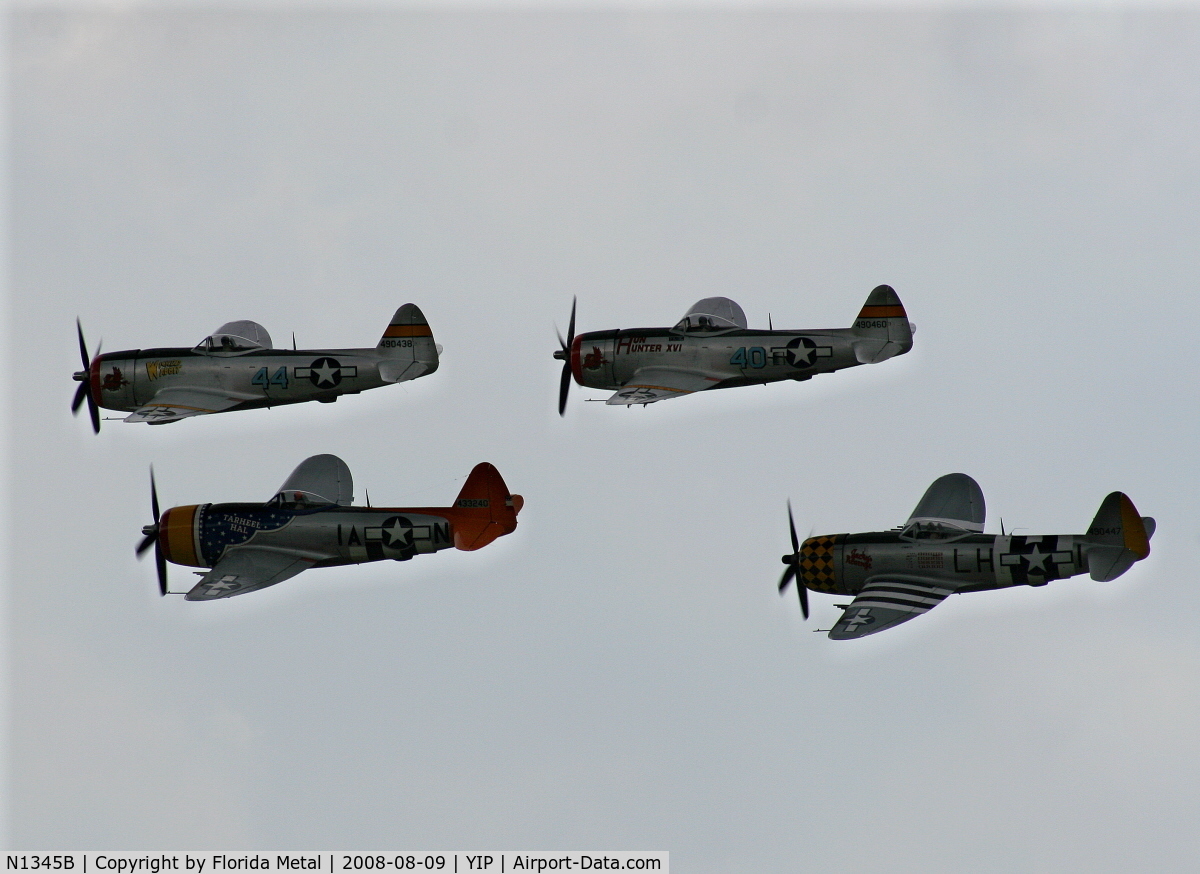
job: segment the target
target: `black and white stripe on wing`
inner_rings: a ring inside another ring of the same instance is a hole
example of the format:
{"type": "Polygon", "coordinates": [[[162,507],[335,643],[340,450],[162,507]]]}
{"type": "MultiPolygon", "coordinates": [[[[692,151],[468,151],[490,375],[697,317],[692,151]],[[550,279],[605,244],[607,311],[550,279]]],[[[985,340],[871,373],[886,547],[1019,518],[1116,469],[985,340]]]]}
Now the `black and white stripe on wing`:
{"type": "Polygon", "coordinates": [[[876,580],[868,583],[858,594],[854,602],[853,607],[876,607],[915,613],[924,613],[931,609],[952,593],[953,589],[942,585],[886,580],[876,580]]]}

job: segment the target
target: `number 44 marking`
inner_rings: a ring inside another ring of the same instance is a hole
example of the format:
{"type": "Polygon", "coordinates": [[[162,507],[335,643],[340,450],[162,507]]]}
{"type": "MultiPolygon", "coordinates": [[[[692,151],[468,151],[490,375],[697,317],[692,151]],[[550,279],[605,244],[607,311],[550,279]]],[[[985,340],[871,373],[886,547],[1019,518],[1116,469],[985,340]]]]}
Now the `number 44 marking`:
{"type": "Polygon", "coordinates": [[[287,370],[286,366],[280,366],[268,380],[268,368],[264,367],[260,368],[251,380],[251,384],[263,387],[267,391],[270,385],[278,386],[286,390],[288,386],[287,370]]]}

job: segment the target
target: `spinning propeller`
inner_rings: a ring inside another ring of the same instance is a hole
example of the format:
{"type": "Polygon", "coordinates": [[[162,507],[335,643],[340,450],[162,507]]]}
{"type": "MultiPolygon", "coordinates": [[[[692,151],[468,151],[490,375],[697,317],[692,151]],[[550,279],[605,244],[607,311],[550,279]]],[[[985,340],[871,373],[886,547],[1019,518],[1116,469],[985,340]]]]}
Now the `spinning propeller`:
{"type": "Polygon", "coordinates": [[[145,536],[136,549],[136,554],[139,560],[152,544],[155,548],[155,556],[160,595],[167,595],[167,573],[166,560],[160,542],[160,512],[152,466],[150,474],[153,524],[144,526],[142,531],[145,536]]]}
{"type": "MultiPolygon", "coordinates": [[[[779,591],[782,596],[787,587],[798,574],[800,562],[800,543],[796,533],[792,511],[789,499],[788,506],[789,528],[793,553],[782,556],[782,561],[787,567],[779,583],[779,591]]],[[[809,615],[809,607],[806,587],[800,579],[796,583],[803,617],[807,619],[809,615]]]]}
{"type": "Polygon", "coordinates": [[[573,297],[572,309],[569,324],[568,335],[565,342],[560,333],[558,337],[561,349],[553,353],[554,358],[564,361],[560,382],[559,402],[558,407],[560,416],[564,415],[569,388],[572,377],[570,357],[571,350],[574,340],[575,328],[576,298],[573,297]]]}
{"type": "MultiPolygon", "coordinates": [[[[84,369],[73,374],[73,379],[80,383],[71,406],[72,412],[76,415],[85,398],[87,402],[94,432],[98,433],[100,429],[100,419],[97,402],[92,392],[90,376],[91,366],[93,359],[89,357],[80,322],[77,317],[78,339],[82,363],[84,369]]],[[[99,345],[95,356],[99,357],[99,345]]]]}

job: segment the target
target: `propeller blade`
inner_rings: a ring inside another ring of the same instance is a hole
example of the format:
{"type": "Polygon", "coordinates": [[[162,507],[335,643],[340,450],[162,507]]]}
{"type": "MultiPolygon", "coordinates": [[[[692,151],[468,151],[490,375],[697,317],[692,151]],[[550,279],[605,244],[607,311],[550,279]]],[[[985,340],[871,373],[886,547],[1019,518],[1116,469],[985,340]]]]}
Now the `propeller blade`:
{"type": "Polygon", "coordinates": [[[789,564],[781,578],[779,585],[779,592],[782,595],[797,573],[795,565],[789,564]]]}
{"type": "Polygon", "coordinates": [[[86,380],[81,382],[74,397],[71,408],[73,414],[77,414],[79,408],[84,401],[90,390],[89,382],[86,380]]]}
{"type": "Polygon", "coordinates": [[[81,357],[84,370],[90,370],[91,359],[88,354],[82,330],[80,319],[77,316],[77,331],[81,357]]]}
{"type": "Polygon", "coordinates": [[[100,418],[98,408],[93,396],[89,389],[86,394],[91,421],[94,433],[99,433],[100,429],[100,418]]]}
{"type": "Polygon", "coordinates": [[[153,545],[157,544],[158,534],[157,529],[146,535],[138,545],[135,550],[135,554],[139,558],[153,545]]]}
{"type": "MultiPolygon", "coordinates": [[[[800,542],[796,532],[793,513],[789,499],[787,503],[790,539],[793,549],[793,553],[782,558],[787,567],[779,583],[779,591],[782,595],[787,587],[798,574],[800,559],[800,542]]],[[[802,580],[796,579],[796,585],[801,608],[804,619],[809,618],[809,610],[807,588],[802,580]]]]}
{"type": "Polygon", "coordinates": [[[569,360],[564,366],[561,375],[558,408],[560,416],[565,415],[565,408],[569,391],[572,376],[569,360]]]}
{"type": "Polygon", "coordinates": [[[152,465],[151,464],[150,471],[152,506],[153,521],[157,526],[160,516],[160,510],[157,496],[155,479],[152,465]]]}
{"type": "Polygon", "coordinates": [[[572,308],[569,321],[568,334],[565,342],[560,333],[558,337],[561,348],[561,353],[556,353],[555,357],[560,357],[564,360],[564,364],[560,379],[560,385],[558,409],[560,416],[564,414],[572,376],[570,356],[575,334],[575,329],[577,297],[573,297],[572,308]]]}
{"type": "MultiPolygon", "coordinates": [[[[94,432],[98,433],[100,429],[100,421],[98,409],[95,399],[92,394],[89,376],[92,360],[88,352],[80,321],[77,316],[77,336],[83,369],[82,374],[76,374],[76,378],[83,377],[74,397],[71,408],[73,415],[77,413],[84,400],[87,401],[94,432]]],[[[99,346],[96,353],[99,355],[99,346]]]]}
{"type": "Polygon", "coordinates": [[[166,560],[160,544],[156,539],[155,544],[156,550],[155,554],[160,596],[165,596],[168,592],[168,586],[166,560]]]}

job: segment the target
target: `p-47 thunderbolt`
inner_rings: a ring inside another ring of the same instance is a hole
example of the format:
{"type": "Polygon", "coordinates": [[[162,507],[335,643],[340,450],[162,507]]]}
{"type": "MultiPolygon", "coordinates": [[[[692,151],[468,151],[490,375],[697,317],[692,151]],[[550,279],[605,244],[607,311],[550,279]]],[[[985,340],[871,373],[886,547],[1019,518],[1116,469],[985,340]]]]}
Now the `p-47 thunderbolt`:
{"type": "Polygon", "coordinates": [[[81,327],[77,322],[79,346],[84,369],[73,376],[80,384],[71,406],[75,414],[86,399],[95,432],[100,430],[99,407],[130,413],[124,421],[163,424],[198,415],[311,401],[332,402],[340,396],[432,374],[438,368],[440,351],[422,311],[413,303],[399,307],[376,348],[303,350],[274,349],[266,329],[251,321],[228,322],[193,348],[154,348],[99,354],[89,358],[81,327]]]}
{"type": "Polygon", "coordinates": [[[793,552],[782,559],[787,566],[779,585],[781,595],[795,577],[803,615],[808,616],[807,590],[854,597],[828,635],[834,640],[855,639],[885,630],[929,611],[951,594],[997,589],[1020,585],[1038,586],[1087,572],[1096,581],[1112,581],[1150,553],[1150,540],[1155,530],[1155,519],[1140,516],[1128,496],[1118,491],[1107,495],[1086,534],[1062,535],[984,535],[985,500],[978,484],[966,474],[953,473],[934,480],[904,526],[893,531],[811,537],[799,544],[789,504],[789,521],[793,552]]]}
{"type": "Polygon", "coordinates": [[[559,412],[564,413],[571,378],[584,387],[616,391],[606,402],[611,405],[644,405],[705,390],[791,380],[803,381],[817,375],[863,364],[877,363],[910,351],[914,331],[900,300],[891,286],[881,285],[871,292],[851,328],[807,330],[749,330],[742,307],[725,297],[700,299],[674,327],[623,329],[575,334],[575,307],[573,302],[567,340],[559,338],[561,347],[553,356],[564,362],[560,381],[559,412]]]}
{"type": "Polygon", "coordinates": [[[272,586],[312,567],[327,567],[389,559],[400,561],[452,547],[474,551],[515,530],[524,499],[510,493],[495,466],[482,462],[473,469],[451,508],[389,508],[352,506],[352,476],[345,462],[329,454],[309,457],[297,467],[267,503],[204,504],[173,507],[161,514],[151,472],[153,524],[143,527],[144,538],[136,548],[139,557],[154,545],[160,593],[168,594],[166,562],[210,569],[185,596],[194,601],[225,598],[272,586]]]}

